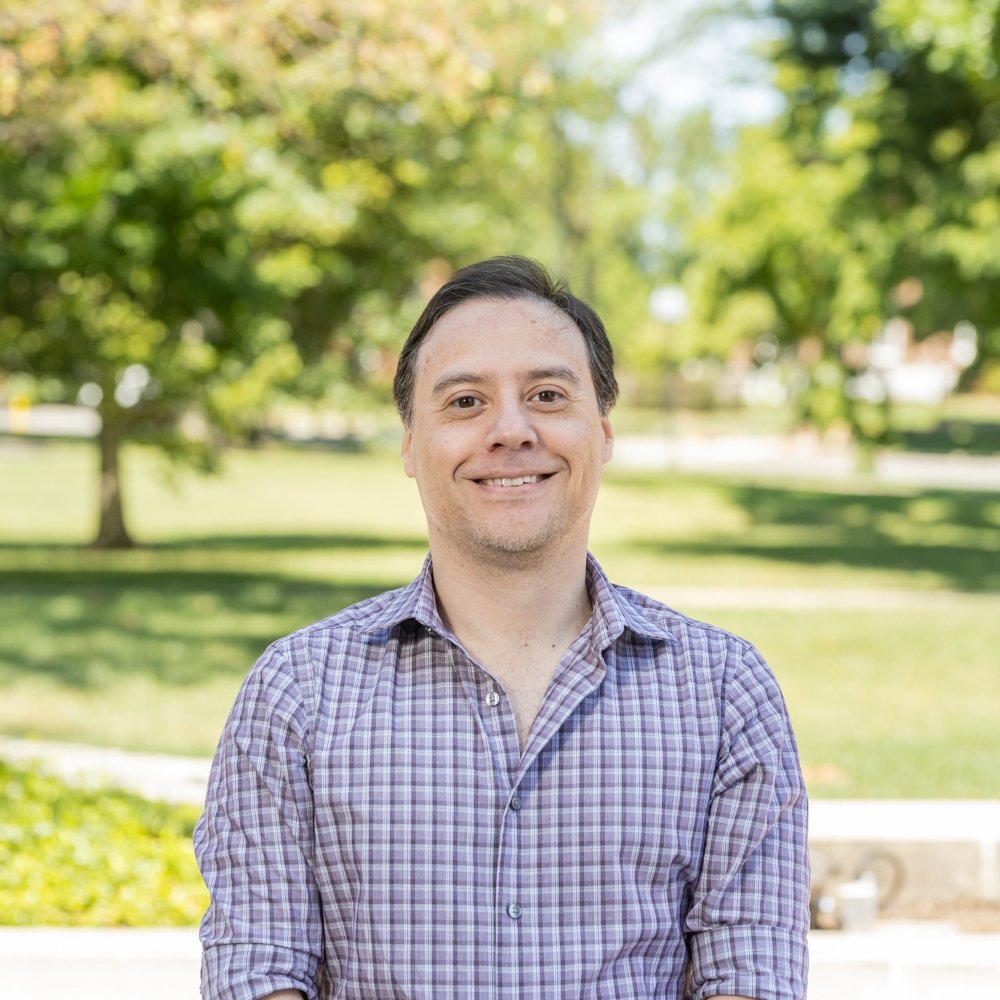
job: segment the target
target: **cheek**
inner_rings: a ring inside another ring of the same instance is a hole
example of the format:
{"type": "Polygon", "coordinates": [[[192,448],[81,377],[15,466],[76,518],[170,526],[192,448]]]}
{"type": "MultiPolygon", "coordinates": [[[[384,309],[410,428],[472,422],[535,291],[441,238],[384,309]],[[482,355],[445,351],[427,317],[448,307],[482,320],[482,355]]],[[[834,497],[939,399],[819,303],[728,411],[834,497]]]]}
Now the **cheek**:
{"type": "Polygon", "coordinates": [[[422,490],[435,490],[451,477],[457,460],[449,449],[446,436],[439,434],[433,434],[428,437],[423,437],[418,440],[411,440],[408,445],[404,443],[402,454],[403,469],[407,476],[415,480],[422,490]]]}

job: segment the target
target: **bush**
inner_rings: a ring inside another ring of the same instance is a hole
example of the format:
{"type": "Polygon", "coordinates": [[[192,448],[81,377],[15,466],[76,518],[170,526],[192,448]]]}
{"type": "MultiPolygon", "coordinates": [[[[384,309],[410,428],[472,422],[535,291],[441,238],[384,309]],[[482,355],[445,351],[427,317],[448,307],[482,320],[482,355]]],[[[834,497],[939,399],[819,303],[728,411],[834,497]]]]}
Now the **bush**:
{"type": "Polygon", "coordinates": [[[207,905],[207,892],[197,870],[190,839],[199,810],[150,801],[116,789],[79,789],[39,770],[12,766],[0,760],[0,923],[18,925],[127,926],[171,926],[195,924],[207,905]]]}

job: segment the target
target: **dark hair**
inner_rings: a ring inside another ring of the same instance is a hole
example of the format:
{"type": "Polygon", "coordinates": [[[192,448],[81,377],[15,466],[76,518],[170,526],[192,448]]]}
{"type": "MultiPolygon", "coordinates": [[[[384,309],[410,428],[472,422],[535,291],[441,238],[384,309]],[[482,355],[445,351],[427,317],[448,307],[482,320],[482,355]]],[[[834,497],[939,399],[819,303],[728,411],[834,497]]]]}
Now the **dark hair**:
{"type": "Polygon", "coordinates": [[[412,401],[417,355],[420,345],[436,324],[448,311],[465,301],[488,298],[506,300],[526,299],[547,302],[568,316],[580,331],[587,347],[590,367],[602,416],[606,416],[616,402],[619,391],[614,371],[613,351],[602,320],[591,307],[571,293],[566,282],[555,280],[542,265],[533,260],[518,256],[497,256],[460,269],[432,296],[410,333],[400,353],[393,383],[393,399],[405,426],[412,420],[412,401]]]}

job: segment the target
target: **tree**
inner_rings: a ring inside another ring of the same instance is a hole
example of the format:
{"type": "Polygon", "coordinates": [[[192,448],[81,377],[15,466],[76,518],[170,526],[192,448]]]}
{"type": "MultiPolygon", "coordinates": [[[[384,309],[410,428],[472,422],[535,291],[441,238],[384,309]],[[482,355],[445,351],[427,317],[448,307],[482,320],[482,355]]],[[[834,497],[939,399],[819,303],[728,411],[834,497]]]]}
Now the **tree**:
{"type": "Polygon", "coordinates": [[[630,2],[578,4],[575,22],[566,22],[568,8],[540,8],[544,13],[534,33],[505,39],[506,62],[496,66],[500,85],[492,98],[492,116],[472,121],[461,137],[461,160],[446,187],[427,189],[423,205],[429,243],[446,249],[449,265],[462,264],[494,252],[521,252],[542,259],[594,305],[605,319],[621,368],[644,367],[652,345],[661,342],[664,330],[649,316],[648,299],[660,275],[660,260],[651,252],[644,230],[659,196],[653,178],[662,163],[664,139],[648,106],[637,106],[623,97],[640,60],[609,52],[602,39],[609,19],[628,15],[643,5],[630,2]]]}
{"type": "Polygon", "coordinates": [[[864,442],[883,442],[890,430],[886,408],[857,390],[870,344],[894,317],[910,326],[918,339],[967,321],[979,328],[981,372],[1000,357],[1000,291],[995,223],[1000,207],[996,194],[1000,153],[1000,80],[996,79],[997,10],[969,0],[946,5],[896,0],[775,0],[768,9],[782,29],[771,50],[776,80],[786,108],[771,124],[742,132],[727,183],[710,210],[692,226],[687,277],[703,342],[713,338],[721,350],[736,340],[768,340],[800,350],[808,377],[799,396],[803,416],[822,424],[844,422],[864,442]]]}
{"type": "Polygon", "coordinates": [[[371,318],[406,300],[429,259],[460,256],[464,242],[443,227],[433,205],[441,191],[487,189],[499,166],[486,156],[488,127],[497,122],[516,133],[517,104],[548,46],[567,44],[593,20],[595,4],[562,0],[539,5],[507,0],[474,6],[447,0],[416,7],[391,0],[277,0],[261,6],[210,0],[27,0],[0,15],[0,371],[28,375],[58,395],[87,399],[100,410],[101,498],[97,546],[129,546],[120,482],[120,448],[126,440],[150,441],[181,459],[210,466],[218,437],[246,430],[281,389],[320,392],[331,379],[359,376],[365,349],[385,337],[371,318]]]}

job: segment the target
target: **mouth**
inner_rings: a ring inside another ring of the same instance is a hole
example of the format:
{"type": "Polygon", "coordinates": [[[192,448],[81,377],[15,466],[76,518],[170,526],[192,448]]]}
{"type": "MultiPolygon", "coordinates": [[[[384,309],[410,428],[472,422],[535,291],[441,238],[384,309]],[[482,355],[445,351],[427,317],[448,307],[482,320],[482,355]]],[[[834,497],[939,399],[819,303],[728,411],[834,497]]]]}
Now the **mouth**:
{"type": "Polygon", "coordinates": [[[552,474],[526,475],[511,477],[486,478],[474,480],[480,485],[495,487],[512,487],[535,484],[549,478],[552,474]]]}

